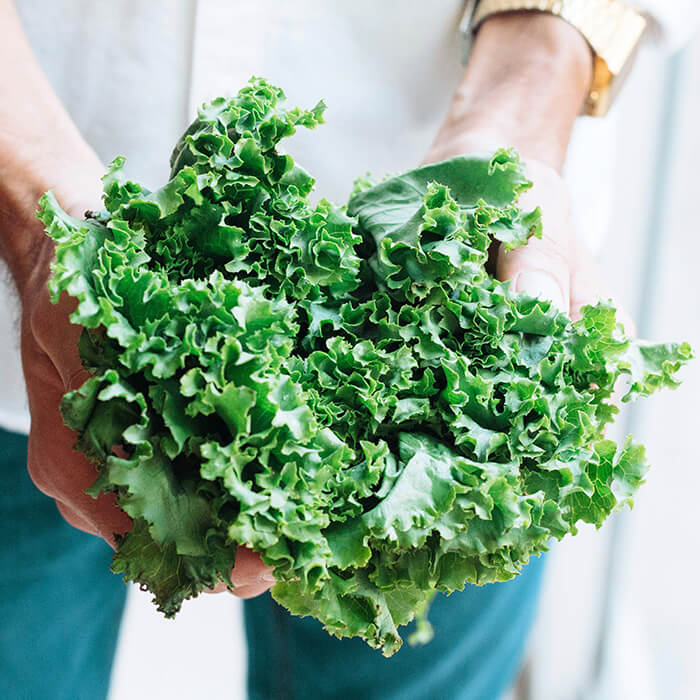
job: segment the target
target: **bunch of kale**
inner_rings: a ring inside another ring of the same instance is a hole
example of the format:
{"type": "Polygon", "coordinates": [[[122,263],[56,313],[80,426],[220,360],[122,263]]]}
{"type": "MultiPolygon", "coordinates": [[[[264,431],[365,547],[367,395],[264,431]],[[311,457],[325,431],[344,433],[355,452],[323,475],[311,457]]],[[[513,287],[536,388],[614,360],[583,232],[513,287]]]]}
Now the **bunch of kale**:
{"type": "Polygon", "coordinates": [[[65,291],[80,302],[71,320],[85,327],[79,352],[93,376],[63,399],[62,411],[67,424],[79,432],[78,448],[95,460],[100,474],[92,491],[113,491],[135,524],[116,552],[112,569],[150,589],[164,614],[174,616],[183,600],[228,579],[238,543],[253,547],[275,571],[274,598],[295,614],[316,616],[336,636],[359,635],[389,656],[402,644],[397,629],[423,610],[434,593],[511,578],[552,539],[576,532],[578,521],[599,524],[634,494],[647,469],[643,448],[628,440],[621,448],[602,437],[616,410],[609,402],[618,377],[627,375],[626,401],[676,383],[672,376],[691,355],[688,345],[653,345],[626,338],[610,305],[587,306],[575,324],[548,302],[517,294],[486,272],[488,251],[493,239],[513,248],[541,231],[539,210],[525,214],[515,204],[528,185],[516,153],[456,158],[371,185],[359,183],[347,208],[308,200],[315,180],[276,147],[299,126],[314,127],[322,121],[323,103],[310,110],[284,109],[282,91],[256,78],[233,99],[217,99],[205,106],[173,151],[171,180],[154,193],[125,178],[119,157],[104,178],[105,210],[82,221],[63,212],[50,192],[42,198],[40,216],[57,245],[50,286],[54,301],[65,291]]]}

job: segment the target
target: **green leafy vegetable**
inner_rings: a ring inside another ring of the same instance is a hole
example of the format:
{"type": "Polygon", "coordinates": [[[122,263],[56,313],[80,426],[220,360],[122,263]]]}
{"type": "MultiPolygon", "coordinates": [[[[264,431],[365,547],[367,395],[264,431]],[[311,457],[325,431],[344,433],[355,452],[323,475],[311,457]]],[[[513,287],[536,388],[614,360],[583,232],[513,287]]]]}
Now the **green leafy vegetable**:
{"type": "Polygon", "coordinates": [[[358,635],[389,656],[402,644],[398,629],[419,613],[418,639],[430,638],[424,611],[433,594],[510,578],[552,540],[576,531],[579,521],[600,525],[610,512],[631,500],[647,469],[643,449],[629,440],[620,448],[602,436],[617,410],[609,401],[619,376],[627,377],[626,401],[676,383],[675,372],[692,356],[687,344],[652,345],[626,338],[610,304],[587,307],[575,324],[547,302],[516,294],[486,272],[488,249],[493,238],[512,248],[541,233],[539,211],[524,213],[515,202],[529,186],[515,152],[456,158],[396,176],[376,185],[360,180],[346,210],[327,202],[309,203],[314,180],[276,146],[299,126],[311,128],[322,122],[323,103],[310,110],[285,109],[281,90],[255,78],[233,99],[207,103],[174,149],[170,181],[154,193],[127,179],[119,157],[104,178],[104,210],[83,221],[67,216],[49,192],[41,201],[40,217],[57,246],[50,289],[54,302],[65,291],[80,302],[71,319],[85,328],[79,351],[92,377],[62,400],[63,417],[79,434],[78,448],[95,460],[100,474],[91,492],[113,491],[135,524],[115,553],[113,570],[151,590],[161,611],[172,617],[185,599],[228,578],[238,543],[252,546],[275,571],[274,598],[295,614],[316,616],[336,636],[358,635]]]}

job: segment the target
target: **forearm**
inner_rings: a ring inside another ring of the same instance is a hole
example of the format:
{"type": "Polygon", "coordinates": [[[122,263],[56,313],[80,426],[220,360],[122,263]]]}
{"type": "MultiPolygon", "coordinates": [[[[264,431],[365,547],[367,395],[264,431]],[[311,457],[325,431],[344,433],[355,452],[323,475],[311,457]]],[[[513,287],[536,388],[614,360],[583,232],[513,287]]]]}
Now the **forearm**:
{"type": "Polygon", "coordinates": [[[514,146],[525,157],[535,158],[559,170],[563,164],[574,121],[580,113],[591,81],[592,55],[589,46],[578,31],[559,18],[540,13],[509,13],[487,19],[477,33],[473,50],[463,81],[456,93],[446,119],[430,154],[429,160],[438,160],[472,150],[475,145],[514,146]]]}
{"type": "Polygon", "coordinates": [[[98,183],[94,175],[102,170],[98,158],[84,141],[41,70],[28,43],[11,0],[0,0],[0,64],[6,68],[0,72],[0,253],[20,287],[30,270],[33,250],[42,242],[42,234],[34,219],[38,198],[47,189],[60,187],[65,183],[72,183],[63,190],[64,200],[75,196],[76,202],[66,201],[65,206],[77,205],[85,192],[85,201],[94,202],[98,183]]]}

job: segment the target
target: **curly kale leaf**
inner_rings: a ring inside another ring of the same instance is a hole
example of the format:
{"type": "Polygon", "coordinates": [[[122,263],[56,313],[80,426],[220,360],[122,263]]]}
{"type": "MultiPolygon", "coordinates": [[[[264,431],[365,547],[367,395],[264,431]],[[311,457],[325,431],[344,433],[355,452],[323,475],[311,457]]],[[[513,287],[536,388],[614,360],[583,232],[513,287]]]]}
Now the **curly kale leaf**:
{"type": "Polygon", "coordinates": [[[71,320],[84,327],[79,353],[92,376],[60,406],[67,424],[78,432],[78,448],[96,462],[99,476],[90,492],[111,491],[135,523],[115,553],[113,570],[149,589],[165,615],[175,615],[183,600],[228,579],[239,543],[254,548],[275,571],[274,597],[293,613],[317,617],[333,635],[358,636],[390,655],[402,644],[398,628],[419,615],[421,639],[430,637],[424,614],[434,594],[511,578],[534,556],[584,522],[599,526],[612,511],[630,502],[648,470],[643,449],[628,439],[620,448],[603,436],[617,410],[610,401],[619,378],[626,382],[625,401],[677,384],[676,372],[692,355],[687,344],[652,344],[626,338],[610,304],[585,307],[576,323],[544,301],[516,293],[488,272],[488,250],[494,240],[513,248],[542,233],[540,211],[521,212],[517,197],[530,186],[513,151],[456,158],[373,183],[360,180],[346,208],[310,200],[314,179],[277,147],[299,127],[313,128],[322,121],[323,103],[310,110],[287,109],[281,89],[255,78],[234,97],[208,103],[174,148],[170,181],[153,193],[125,177],[123,158],[116,159],[104,179],[105,209],[82,222],[64,213],[50,192],[42,198],[40,215],[57,247],[50,288],[54,302],[64,291],[79,301],[71,320]]]}

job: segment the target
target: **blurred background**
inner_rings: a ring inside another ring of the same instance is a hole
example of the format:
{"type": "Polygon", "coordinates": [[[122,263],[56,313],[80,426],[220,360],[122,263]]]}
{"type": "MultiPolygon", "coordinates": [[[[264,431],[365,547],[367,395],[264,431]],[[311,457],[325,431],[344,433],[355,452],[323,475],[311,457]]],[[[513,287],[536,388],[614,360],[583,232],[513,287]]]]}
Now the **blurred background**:
{"type": "MultiPolygon", "coordinates": [[[[516,700],[694,700],[700,697],[700,602],[696,580],[700,570],[693,533],[699,512],[700,472],[695,441],[699,426],[700,361],[695,362],[683,372],[684,386],[621,413],[614,439],[631,432],[646,445],[652,469],[634,508],[611,519],[599,532],[584,527],[578,536],[555,545],[548,557],[548,577],[524,670],[511,696],[516,700]]],[[[641,336],[662,340],[686,340],[700,350],[700,276],[694,254],[700,259],[698,228],[700,141],[700,39],[682,51],[666,57],[649,45],[642,50],[625,90],[605,123],[582,119],[569,161],[569,176],[581,229],[599,259],[619,301],[634,315],[641,336]],[[592,157],[588,149],[593,140],[600,150],[599,170],[577,169],[576,163],[592,157]]],[[[111,700],[158,697],[174,700],[197,697],[243,698],[245,660],[240,603],[230,595],[208,596],[186,603],[176,622],[164,620],[150,603],[149,596],[132,587],[114,672],[111,700]]]]}

